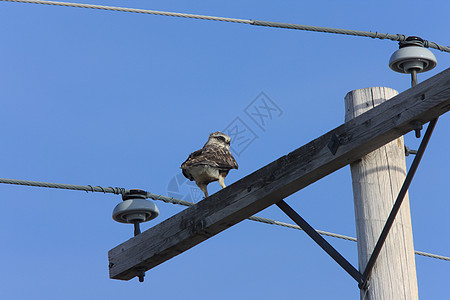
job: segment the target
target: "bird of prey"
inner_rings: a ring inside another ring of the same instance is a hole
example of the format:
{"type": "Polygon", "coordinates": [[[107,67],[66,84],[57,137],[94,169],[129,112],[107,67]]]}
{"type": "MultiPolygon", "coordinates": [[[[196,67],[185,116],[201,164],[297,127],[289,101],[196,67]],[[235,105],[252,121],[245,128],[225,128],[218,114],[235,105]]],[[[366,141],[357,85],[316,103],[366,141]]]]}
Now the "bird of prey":
{"type": "Polygon", "coordinates": [[[227,135],[220,132],[215,132],[210,134],[208,140],[202,149],[196,151],[190,154],[186,161],[181,166],[182,172],[185,177],[192,181],[195,181],[196,185],[202,190],[206,197],[208,197],[207,185],[214,181],[218,181],[222,188],[226,187],[224,180],[231,169],[238,169],[238,165],[230,151],[230,144],[231,138],[227,135]]]}

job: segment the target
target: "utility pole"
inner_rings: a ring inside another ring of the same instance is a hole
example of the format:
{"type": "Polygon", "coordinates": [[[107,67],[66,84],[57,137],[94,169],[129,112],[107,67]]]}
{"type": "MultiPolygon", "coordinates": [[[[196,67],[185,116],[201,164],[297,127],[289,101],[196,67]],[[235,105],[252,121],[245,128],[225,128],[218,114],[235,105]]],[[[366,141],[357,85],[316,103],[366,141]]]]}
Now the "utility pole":
{"type": "MultiPolygon", "coordinates": [[[[359,266],[360,272],[364,272],[370,257],[406,176],[405,148],[402,136],[350,164],[353,189],[358,249],[359,266]]],[[[375,300],[382,299],[418,299],[418,293],[409,201],[408,193],[406,194],[399,212],[395,220],[369,278],[367,289],[361,289],[360,298],[365,299],[375,300]]],[[[345,118],[346,122],[382,103],[398,94],[395,90],[384,87],[376,87],[350,91],[345,98],[345,105],[346,111],[345,118]]]]}

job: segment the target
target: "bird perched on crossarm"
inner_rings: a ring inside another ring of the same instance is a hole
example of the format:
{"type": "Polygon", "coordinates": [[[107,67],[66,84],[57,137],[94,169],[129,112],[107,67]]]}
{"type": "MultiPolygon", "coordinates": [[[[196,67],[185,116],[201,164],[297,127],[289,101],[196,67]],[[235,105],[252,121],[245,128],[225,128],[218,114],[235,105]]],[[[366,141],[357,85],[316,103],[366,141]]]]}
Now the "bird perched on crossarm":
{"type": "Polygon", "coordinates": [[[207,185],[214,181],[218,181],[222,188],[226,187],[224,180],[231,169],[238,169],[238,165],[230,151],[230,144],[231,138],[227,135],[220,132],[215,132],[210,134],[209,138],[203,148],[190,154],[186,161],[181,166],[182,172],[185,177],[192,181],[195,181],[196,185],[202,190],[206,197],[208,197],[207,185]]]}

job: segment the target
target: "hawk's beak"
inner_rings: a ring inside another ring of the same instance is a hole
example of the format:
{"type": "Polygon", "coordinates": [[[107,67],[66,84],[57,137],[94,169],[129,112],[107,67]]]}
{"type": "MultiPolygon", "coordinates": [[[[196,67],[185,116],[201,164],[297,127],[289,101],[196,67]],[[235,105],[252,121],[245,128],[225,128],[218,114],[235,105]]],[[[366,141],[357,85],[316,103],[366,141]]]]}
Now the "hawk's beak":
{"type": "Polygon", "coordinates": [[[231,140],[229,140],[225,143],[229,145],[230,145],[231,140]]]}

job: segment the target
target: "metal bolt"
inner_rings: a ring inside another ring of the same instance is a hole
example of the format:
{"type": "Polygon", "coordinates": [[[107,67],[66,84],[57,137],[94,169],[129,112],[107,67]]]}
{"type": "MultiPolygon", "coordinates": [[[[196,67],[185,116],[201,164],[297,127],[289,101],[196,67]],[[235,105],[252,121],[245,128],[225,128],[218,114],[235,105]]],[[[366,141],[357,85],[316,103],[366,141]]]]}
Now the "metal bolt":
{"type": "Polygon", "coordinates": [[[411,155],[415,155],[417,154],[417,150],[413,150],[406,146],[405,147],[405,156],[409,156],[411,153],[411,155]]]}
{"type": "Polygon", "coordinates": [[[413,123],[413,129],[415,132],[415,134],[416,138],[420,138],[421,136],[421,131],[423,128],[422,122],[418,121],[417,121],[413,123]]]}
{"type": "Polygon", "coordinates": [[[137,276],[139,280],[139,282],[144,282],[145,273],[145,269],[141,267],[137,268],[136,267],[137,275],[137,276]]]}

